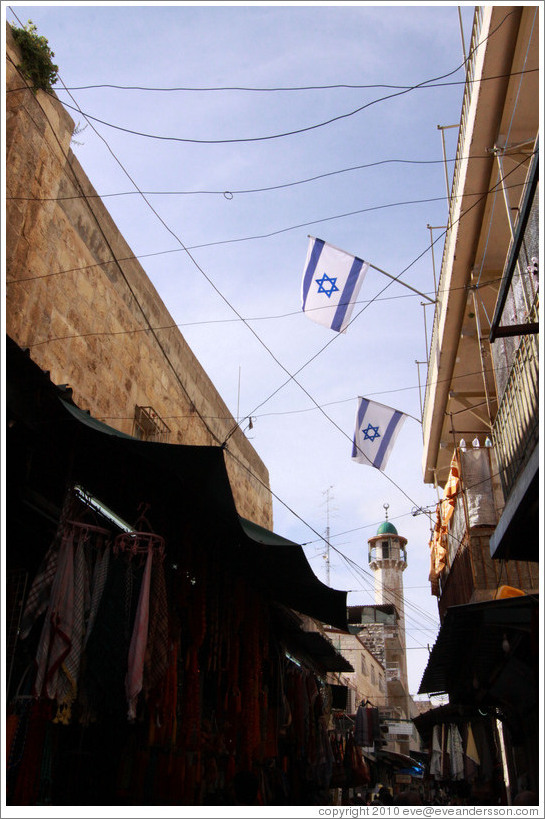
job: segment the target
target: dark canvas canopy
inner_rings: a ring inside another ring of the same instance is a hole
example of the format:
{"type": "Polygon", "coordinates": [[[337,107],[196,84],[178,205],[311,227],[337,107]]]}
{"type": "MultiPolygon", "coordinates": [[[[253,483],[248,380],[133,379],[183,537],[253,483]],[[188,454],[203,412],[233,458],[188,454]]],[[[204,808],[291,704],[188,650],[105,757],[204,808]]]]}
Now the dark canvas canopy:
{"type": "MultiPolygon", "coordinates": [[[[225,453],[221,447],[177,445],[140,441],[98,421],[74,405],[68,391],[53,385],[48,376],[8,337],[6,349],[6,385],[8,421],[10,425],[7,454],[24,460],[23,453],[32,451],[33,482],[47,484],[47,496],[60,506],[69,481],[82,485],[126,521],[133,521],[141,504],[147,504],[158,531],[168,541],[170,554],[174,555],[184,526],[190,525],[202,538],[203,546],[213,540],[229,551],[233,566],[274,601],[346,631],[346,592],[330,589],[314,575],[301,546],[241,518],[237,512],[225,464],[225,453]]],[[[11,476],[25,467],[11,460],[11,476]]]]}

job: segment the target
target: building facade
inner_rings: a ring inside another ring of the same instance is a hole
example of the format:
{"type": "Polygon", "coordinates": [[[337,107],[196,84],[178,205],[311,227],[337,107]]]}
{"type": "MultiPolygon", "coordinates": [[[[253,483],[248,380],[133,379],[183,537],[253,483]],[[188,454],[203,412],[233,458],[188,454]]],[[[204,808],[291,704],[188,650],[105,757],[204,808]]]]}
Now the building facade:
{"type": "Polygon", "coordinates": [[[518,791],[530,788],[538,793],[539,744],[536,729],[539,720],[537,627],[540,559],[539,462],[539,151],[539,31],[541,10],[536,6],[477,6],[466,68],[466,82],[449,201],[449,210],[430,349],[423,417],[423,478],[442,492],[430,545],[430,578],[432,593],[436,595],[442,625],[418,693],[448,693],[449,705],[418,718],[437,760],[444,760],[447,739],[459,731],[464,757],[456,772],[438,764],[435,777],[449,787],[464,782],[481,804],[510,804],[518,791]],[[473,729],[479,734],[479,753],[467,756],[473,729]]]}
{"type": "Polygon", "coordinates": [[[342,630],[346,625],[346,593],[329,589],[315,577],[300,545],[274,535],[268,473],[195,357],[69,148],[74,124],[54,95],[31,89],[17,67],[21,56],[7,27],[6,398],[6,581],[7,601],[6,796],[8,805],[142,805],[329,804],[331,747],[327,727],[331,710],[326,674],[353,669],[320,631],[322,621],[342,630]]]}
{"type": "Polygon", "coordinates": [[[273,524],[268,472],[188,345],[137,258],[123,238],[70,147],[75,124],[56,97],[27,87],[17,67],[22,59],[8,24],[6,38],[6,332],[19,346],[29,350],[33,360],[51,375],[52,382],[69,386],[75,403],[112,427],[141,439],[191,445],[220,446],[228,439],[225,458],[240,515],[270,530],[273,524]]]}

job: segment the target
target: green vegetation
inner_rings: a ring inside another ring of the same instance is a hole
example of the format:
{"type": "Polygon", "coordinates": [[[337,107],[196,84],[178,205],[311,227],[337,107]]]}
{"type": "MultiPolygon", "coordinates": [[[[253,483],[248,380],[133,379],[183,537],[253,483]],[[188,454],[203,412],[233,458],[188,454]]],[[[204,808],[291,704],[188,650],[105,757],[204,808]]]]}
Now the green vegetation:
{"type": "Polygon", "coordinates": [[[43,36],[38,35],[36,26],[30,21],[22,28],[12,27],[14,37],[21,50],[22,56],[22,63],[18,67],[31,82],[34,90],[40,89],[46,91],[51,91],[53,85],[57,80],[58,66],[53,63],[52,59],[55,55],[49,47],[47,39],[43,36]]]}

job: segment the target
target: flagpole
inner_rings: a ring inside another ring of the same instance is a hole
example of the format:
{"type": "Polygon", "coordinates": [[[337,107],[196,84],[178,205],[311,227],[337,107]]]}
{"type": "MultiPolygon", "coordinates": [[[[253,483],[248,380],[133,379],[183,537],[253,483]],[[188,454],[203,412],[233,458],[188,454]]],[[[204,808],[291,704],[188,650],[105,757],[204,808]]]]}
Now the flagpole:
{"type": "Polygon", "coordinates": [[[435,304],[436,300],[430,298],[427,294],[423,293],[400,279],[388,273],[382,269],[368,262],[369,267],[370,267],[402,285],[409,289],[415,293],[427,299],[430,303],[435,304]]]}
{"type": "MultiPolygon", "coordinates": [[[[405,282],[380,268],[367,261],[362,259],[368,266],[379,272],[409,289],[413,292],[428,300],[430,303],[435,304],[437,300],[432,299],[426,294],[414,288],[405,282]]],[[[328,243],[328,246],[345,254],[359,259],[362,257],[355,256],[342,249],[328,243]]],[[[307,238],[311,239],[315,239],[317,238],[307,233],[307,238]]]]}

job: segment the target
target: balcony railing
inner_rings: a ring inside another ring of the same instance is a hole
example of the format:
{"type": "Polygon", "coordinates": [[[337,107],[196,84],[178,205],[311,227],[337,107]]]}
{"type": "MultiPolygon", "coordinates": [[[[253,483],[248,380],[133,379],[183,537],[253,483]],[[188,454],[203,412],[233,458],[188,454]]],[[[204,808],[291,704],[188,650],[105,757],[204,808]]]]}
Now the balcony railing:
{"type": "Polygon", "coordinates": [[[502,485],[505,497],[509,497],[517,478],[537,444],[539,431],[539,409],[538,386],[539,382],[538,335],[522,335],[515,354],[506,385],[493,426],[493,435],[502,485]]]}
{"type": "MultiPolygon", "coordinates": [[[[460,186],[464,183],[460,179],[463,158],[466,150],[465,141],[475,87],[476,64],[478,55],[478,48],[483,20],[483,8],[478,6],[475,12],[471,39],[466,67],[466,80],[461,111],[456,153],[448,206],[447,228],[443,248],[440,280],[437,291],[441,292],[444,288],[442,279],[451,253],[451,242],[455,241],[456,237],[450,228],[458,220],[461,210],[460,186]]],[[[431,341],[429,350],[428,371],[428,382],[426,386],[424,401],[424,406],[427,405],[434,388],[433,384],[429,381],[429,375],[435,372],[440,352],[438,340],[439,336],[439,329],[443,313],[446,308],[444,299],[438,298],[435,310],[431,333],[431,341]]]]}

